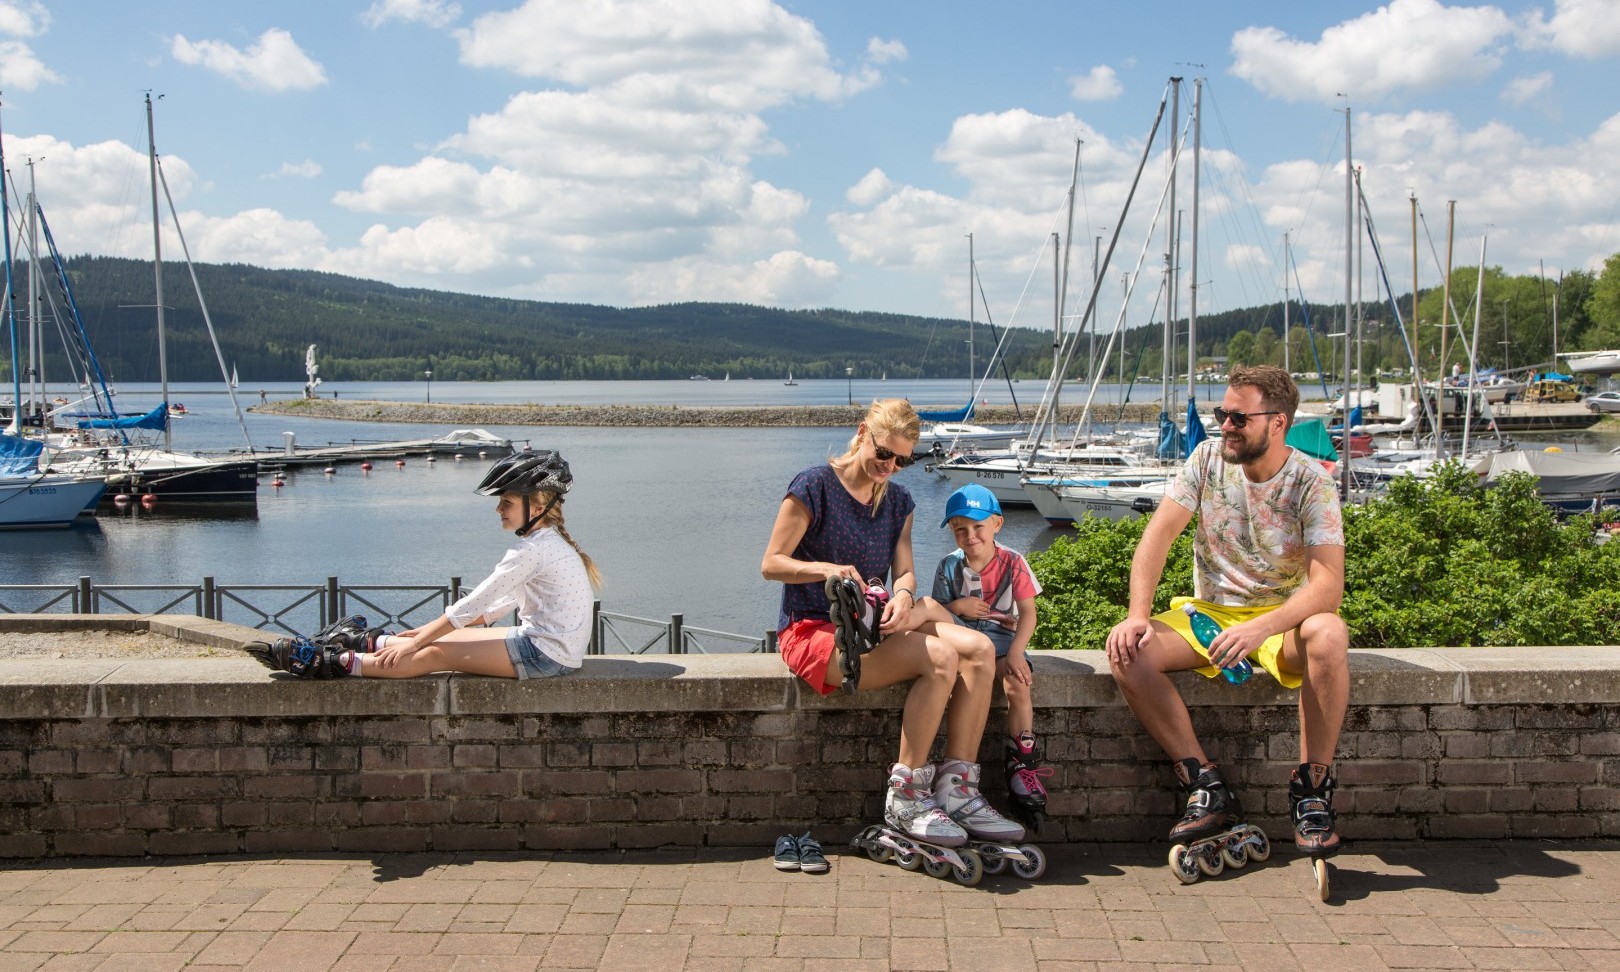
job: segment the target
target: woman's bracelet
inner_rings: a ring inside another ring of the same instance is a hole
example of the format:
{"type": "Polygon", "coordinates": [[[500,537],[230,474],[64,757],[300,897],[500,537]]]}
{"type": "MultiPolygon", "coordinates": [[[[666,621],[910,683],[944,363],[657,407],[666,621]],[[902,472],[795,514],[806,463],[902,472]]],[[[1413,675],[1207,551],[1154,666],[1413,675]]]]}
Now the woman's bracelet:
{"type": "Polygon", "coordinates": [[[901,593],[908,594],[915,604],[916,598],[915,592],[913,590],[904,588],[897,588],[893,593],[896,597],[901,593]]]}

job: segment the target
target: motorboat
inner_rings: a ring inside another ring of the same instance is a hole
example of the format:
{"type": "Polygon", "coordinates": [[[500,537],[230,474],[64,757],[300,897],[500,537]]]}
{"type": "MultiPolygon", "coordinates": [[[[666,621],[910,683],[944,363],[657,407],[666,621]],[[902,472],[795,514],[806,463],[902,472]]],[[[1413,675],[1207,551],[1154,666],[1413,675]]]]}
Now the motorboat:
{"type": "Polygon", "coordinates": [[[437,453],[462,454],[481,454],[486,453],[497,456],[508,454],[516,450],[516,446],[513,440],[495,435],[481,428],[458,429],[432,440],[430,444],[430,451],[437,453]]]}

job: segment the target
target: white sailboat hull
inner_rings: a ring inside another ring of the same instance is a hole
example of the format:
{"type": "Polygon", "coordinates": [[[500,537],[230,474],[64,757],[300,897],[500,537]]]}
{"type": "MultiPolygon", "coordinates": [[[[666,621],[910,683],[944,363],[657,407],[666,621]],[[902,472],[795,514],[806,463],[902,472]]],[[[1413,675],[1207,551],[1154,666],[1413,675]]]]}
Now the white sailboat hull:
{"type": "Polygon", "coordinates": [[[916,454],[943,454],[948,451],[996,448],[1004,449],[1010,446],[1015,439],[1024,434],[1022,429],[995,430],[984,426],[966,423],[939,422],[930,424],[923,429],[914,450],[916,454]]]}
{"type": "Polygon", "coordinates": [[[1164,499],[1169,479],[1132,485],[1069,485],[1026,482],[1022,485],[1036,509],[1050,524],[1066,526],[1089,516],[1115,521],[1152,513],[1164,499]]]}
{"type": "Polygon", "coordinates": [[[1565,353],[1561,355],[1565,360],[1567,366],[1571,372],[1581,374],[1601,374],[1605,375],[1620,372],[1620,350],[1605,350],[1601,351],[1577,353],[1565,353]]]}
{"type": "Polygon", "coordinates": [[[71,476],[46,475],[0,478],[0,528],[11,529],[63,528],[70,525],[82,514],[92,511],[106,489],[104,481],[81,479],[71,476]]]}

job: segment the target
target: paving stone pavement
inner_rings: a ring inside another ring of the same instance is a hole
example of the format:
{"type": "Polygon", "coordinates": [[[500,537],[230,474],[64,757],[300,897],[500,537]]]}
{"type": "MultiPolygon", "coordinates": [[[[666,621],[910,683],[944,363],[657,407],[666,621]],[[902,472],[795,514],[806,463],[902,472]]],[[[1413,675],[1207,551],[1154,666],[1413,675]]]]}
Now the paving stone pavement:
{"type": "Polygon", "coordinates": [[[1038,970],[1042,972],[1118,969],[1620,969],[1620,842],[1357,843],[1338,858],[1333,901],[1319,902],[1307,862],[1280,848],[1270,862],[1183,887],[1175,882],[1158,847],[1109,845],[1050,847],[1051,871],[1037,883],[996,875],[974,889],[831,850],[830,874],[778,873],[768,855],[716,850],[628,853],[452,854],[14,863],[0,869],[0,972],[272,970],[371,972],[586,969],[675,970],[1038,970]]]}

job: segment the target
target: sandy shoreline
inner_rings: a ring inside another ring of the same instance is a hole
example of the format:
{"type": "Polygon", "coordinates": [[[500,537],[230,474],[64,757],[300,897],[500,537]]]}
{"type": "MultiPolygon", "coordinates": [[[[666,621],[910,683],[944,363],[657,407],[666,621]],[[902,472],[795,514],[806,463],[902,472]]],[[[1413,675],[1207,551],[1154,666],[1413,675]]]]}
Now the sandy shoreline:
{"type": "MultiPolygon", "coordinates": [[[[852,427],[858,423],[865,406],[726,406],[618,405],[600,406],[521,404],[413,403],[332,399],[289,399],[252,406],[254,413],[351,421],[472,426],[707,427],[852,427]]],[[[1157,419],[1158,403],[1134,403],[1124,406],[1110,405],[1094,408],[1094,421],[1142,423],[1157,419]]],[[[984,426],[1027,424],[1034,413],[1033,405],[1022,406],[1022,419],[1011,405],[984,405],[977,410],[973,421],[984,426]]],[[[1068,424],[1079,420],[1081,403],[1062,405],[1059,420],[1068,424]]],[[[950,409],[951,405],[922,405],[922,408],[950,409]]]]}

